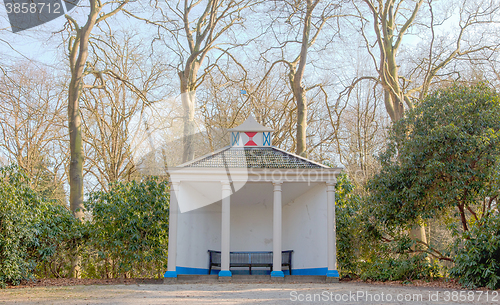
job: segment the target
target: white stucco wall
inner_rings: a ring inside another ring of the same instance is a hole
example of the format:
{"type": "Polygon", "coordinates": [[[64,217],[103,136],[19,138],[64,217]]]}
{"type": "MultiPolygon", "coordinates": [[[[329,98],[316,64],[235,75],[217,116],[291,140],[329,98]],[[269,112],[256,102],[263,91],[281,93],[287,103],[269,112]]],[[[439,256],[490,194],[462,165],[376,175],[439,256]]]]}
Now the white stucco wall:
{"type": "MultiPolygon", "coordinates": [[[[313,269],[313,274],[317,274],[319,268],[324,268],[326,274],[327,259],[326,236],[326,187],[324,183],[309,185],[302,183],[285,182],[282,187],[283,191],[283,227],[282,240],[283,250],[294,250],[292,265],[293,269],[299,269],[298,274],[312,274],[307,271],[313,269]]],[[[231,218],[230,251],[272,251],[273,245],[273,187],[272,183],[248,183],[231,197],[231,218]]],[[[186,213],[179,214],[178,229],[178,241],[177,264],[179,274],[195,272],[199,268],[201,273],[208,268],[208,249],[220,251],[221,209],[221,201],[186,213]]],[[[180,200],[196,200],[192,193],[192,184],[187,188],[183,188],[181,182],[180,189],[180,200]]]]}
{"type": "Polygon", "coordinates": [[[272,251],[273,223],[273,187],[271,183],[247,183],[241,190],[231,197],[231,226],[230,247],[231,251],[272,251]]]}
{"type": "Polygon", "coordinates": [[[283,207],[283,234],[282,241],[284,250],[294,250],[292,264],[292,269],[298,269],[297,274],[316,274],[326,272],[327,262],[327,223],[326,184],[320,184],[311,188],[310,190],[296,198],[285,203],[283,207]],[[317,270],[322,267],[325,270],[317,270]]]}
{"type": "MultiPolygon", "coordinates": [[[[177,251],[177,266],[186,268],[208,269],[208,250],[220,250],[221,246],[221,202],[219,201],[210,205],[178,215],[178,228],[177,251]]],[[[180,193],[184,200],[190,200],[189,193],[180,193]]]]}

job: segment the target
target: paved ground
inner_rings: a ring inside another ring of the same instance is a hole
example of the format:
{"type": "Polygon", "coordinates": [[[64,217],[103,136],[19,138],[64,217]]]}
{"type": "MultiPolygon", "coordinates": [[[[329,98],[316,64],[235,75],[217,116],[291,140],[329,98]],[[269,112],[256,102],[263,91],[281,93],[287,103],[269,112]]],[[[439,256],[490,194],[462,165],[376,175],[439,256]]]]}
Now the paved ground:
{"type": "Polygon", "coordinates": [[[263,283],[219,283],[185,284],[96,285],[82,286],[43,287],[8,289],[0,290],[0,304],[135,304],[238,304],[496,304],[500,304],[500,291],[477,292],[462,290],[448,290],[444,288],[377,285],[353,282],[342,283],[263,283]]]}

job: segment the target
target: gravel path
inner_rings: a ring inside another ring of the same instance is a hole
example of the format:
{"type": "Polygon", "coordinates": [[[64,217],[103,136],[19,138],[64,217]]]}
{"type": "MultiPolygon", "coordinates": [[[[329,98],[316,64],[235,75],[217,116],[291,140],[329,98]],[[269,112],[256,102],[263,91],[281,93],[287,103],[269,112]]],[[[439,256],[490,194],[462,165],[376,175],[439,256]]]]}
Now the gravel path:
{"type": "Polygon", "coordinates": [[[290,284],[285,283],[259,284],[222,283],[204,284],[182,284],[164,285],[152,284],[130,285],[101,285],[23,288],[0,290],[0,304],[144,304],[265,304],[496,304],[500,304],[500,291],[477,292],[462,290],[449,290],[441,288],[376,285],[354,282],[346,283],[312,283],[290,284]]]}

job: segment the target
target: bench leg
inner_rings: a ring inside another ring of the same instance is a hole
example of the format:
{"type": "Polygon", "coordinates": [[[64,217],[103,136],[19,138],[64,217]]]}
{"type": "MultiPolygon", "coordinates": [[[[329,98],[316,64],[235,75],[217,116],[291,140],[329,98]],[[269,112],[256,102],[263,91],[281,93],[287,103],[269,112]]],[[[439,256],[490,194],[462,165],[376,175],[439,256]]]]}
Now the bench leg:
{"type": "Polygon", "coordinates": [[[209,268],[208,274],[210,275],[211,273],[212,265],[210,265],[209,268]]]}
{"type": "Polygon", "coordinates": [[[289,266],[289,274],[292,275],[292,271],[291,264],[289,266]]]}
{"type": "Polygon", "coordinates": [[[252,268],[253,267],[249,266],[249,274],[252,275],[252,268]]]}

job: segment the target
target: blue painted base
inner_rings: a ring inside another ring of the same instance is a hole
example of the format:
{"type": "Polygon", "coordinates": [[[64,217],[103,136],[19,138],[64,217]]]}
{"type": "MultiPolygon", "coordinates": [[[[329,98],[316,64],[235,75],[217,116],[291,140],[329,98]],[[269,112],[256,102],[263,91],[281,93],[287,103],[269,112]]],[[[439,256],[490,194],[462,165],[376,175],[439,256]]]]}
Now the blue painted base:
{"type": "Polygon", "coordinates": [[[220,277],[231,277],[232,275],[231,271],[225,270],[221,270],[218,275],[220,277]]]}
{"type": "Polygon", "coordinates": [[[339,278],[339,272],[336,270],[328,270],[326,274],[327,277],[334,277],[339,278]]]}
{"type": "Polygon", "coordinates": [[[272,271],[271,273],[271,277],[284,277],[284,275],[283,271],[272,271]]]}
{"type": "Polygon", "coordinates": [[[326,275],[327,271],[327,268],[325,267],[321,267],[323,268],[314,268],[296,269],[292,269],[292,275],[320,275],[322,276],[326,275]]]}
{"type": "MultiPolygon", "coordinates": [[[[184,267],[178,266],[177,265],[176,270],[179,275],[204,275],[208,274],[208,267],[207,269],[203,268],[198,268],[184,267]]],[[[212,270],[212,274],[218,274],[219,270],[212,270]]]]}
{"type": "MultiPolygon", "coordinates": [[[[252,268],[252,275],[270,275],[271,273],[272,272],[268,269],[258,269],[257,267],[253,267],[255,268],[252,268]]],[[[231,271],[233,275],[250,275],[248,268],[244,269],[231,268],[231,271]]],[[[289,274],[289,272],[287,271],[282,271],[286,274],[285,275],[289,274]]]]}
{"type": "MultiPolygon", "coordinates": [[[[315,268],[295,269],[291,270],[293,275],[320,275],[325,276],[328,270],[325,266],[320,268],[315,268]]],[[[176,271],[177,275],[204,275],[208,274],[208,268],[197,268],[185,267],[177,266],[176,271]]],[[[252,275],[270,275],[271,273],[268,268],[262,269],[252,268],[252,275]]],[[[243,275],[249,275],[249,271],[248,268],[243,268],[239,269],[234,267],[231,271],[232,275],[240,274],[243,275]]],[[[211,274],[215,275],[219,274],[220,270],[216,269],[212,269],[211,274]]],[[[286,275],[289,275],[288,267],[281,271],[286,275]]]]}
{"type": "Polygon", "coordinates": [[[175,271],[168,271],[164,274],[164,278],[177,278],[177,272],[175,271]]]}

